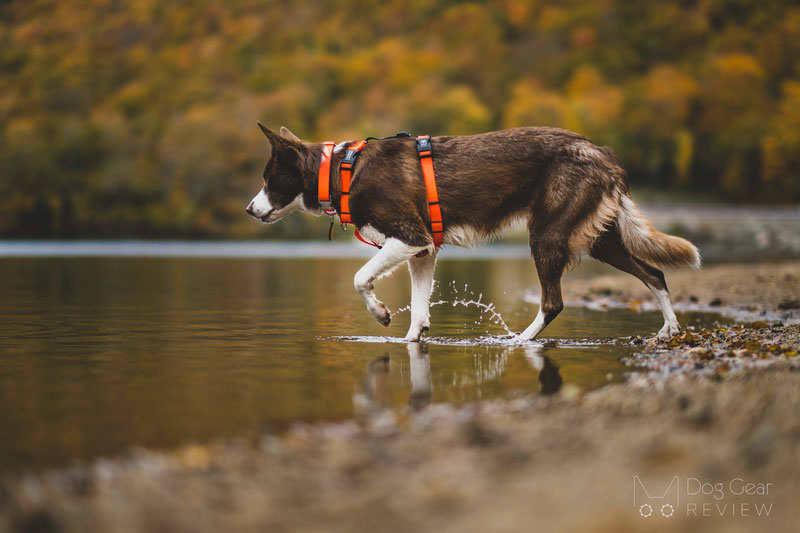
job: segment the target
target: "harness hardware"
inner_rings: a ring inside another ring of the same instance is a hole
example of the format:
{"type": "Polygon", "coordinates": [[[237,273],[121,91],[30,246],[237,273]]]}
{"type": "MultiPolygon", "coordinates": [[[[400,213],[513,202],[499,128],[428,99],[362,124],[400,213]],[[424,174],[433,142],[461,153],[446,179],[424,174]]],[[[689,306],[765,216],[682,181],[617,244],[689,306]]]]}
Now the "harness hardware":
{"type": "MultiPolygon", "coordinates": [[[[435,175],[432,157],[431,137],[427,135],[418,135],[416,139],[416,147],[422,170],[426,189],[433,243],[437,250],[443,243],[443,220],[435,180],[435,175]]],[[[398,132],[395,136],[380,138],[369,137],[365,140],[356,142],[348,148],[339,166],[341,183],[341,199],[339,212],[340,222],[346,232],[346,224],[353,224],[349,206],[350,187],[355,164],[360,153],[369,140],[381,140],[412,136],[407,132],[398,132]]],[[[333,217],[336,211],[331,202],[330,196],[331,174],[331,162],[333,150],[335,143],[328,141],[323,144],[323,149],[319,172],[318,187],[318,198],[323,211],[332,218],[327,239],[332,240],[333,234],[333,217]]],[[[362,242],[380,248],[377,244],[367,240],[361,236],[356,227],[354,236],[362,242]]],[[[428,250],[423,250],[415,256],[422,257],[428,254],[428,250]]]]}

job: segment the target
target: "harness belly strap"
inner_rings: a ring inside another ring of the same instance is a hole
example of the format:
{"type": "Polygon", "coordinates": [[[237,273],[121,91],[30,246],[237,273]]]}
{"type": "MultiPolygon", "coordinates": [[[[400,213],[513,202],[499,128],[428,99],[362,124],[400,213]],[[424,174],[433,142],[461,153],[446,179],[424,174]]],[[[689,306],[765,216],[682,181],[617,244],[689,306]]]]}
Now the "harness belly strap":
{"type": "Polygon", "coordinates": [[[421,165],[427,193],[427,197],[431,222],[431,230],[435,248],[439,248],[443,243],[443,222],[436,184],[432,157],[431,138],[427,135],[421,135],[416,138],[417,150],[421,165]]]}

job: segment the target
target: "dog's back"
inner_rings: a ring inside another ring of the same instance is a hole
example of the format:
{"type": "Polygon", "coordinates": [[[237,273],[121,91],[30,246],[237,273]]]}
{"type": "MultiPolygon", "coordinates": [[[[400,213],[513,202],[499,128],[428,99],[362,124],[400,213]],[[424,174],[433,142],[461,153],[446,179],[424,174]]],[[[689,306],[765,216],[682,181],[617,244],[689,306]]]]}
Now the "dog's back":
{"type": "MultiPolygon", "coordinates": [[[[654,234],[630,200],[626,175],[618,159],[610,149],[597,146],[583,136],[563,129],[528,127],[468,136],[432,138],[434,164],[445,228],[445,241],[467,246],[501,232],[509,222],[523,217],[532,233],[548,232],[567,236],[567,255],[570,260],[587,251],[605,229],[619,219],[626,245],[639,251],[641,256],[658,264],[696,263],[695,250],[674,241],[657,240],[666,244],[659,247],[648,245],[637,235],[654,234]]],[[[400,234],[410,242],[422,244],[427,241],[428,213],[424,184],[412,139],[386,139],[365,149],[351,192],[353,218],[358,226],[368,225],[385,235],[400,234]]]]}

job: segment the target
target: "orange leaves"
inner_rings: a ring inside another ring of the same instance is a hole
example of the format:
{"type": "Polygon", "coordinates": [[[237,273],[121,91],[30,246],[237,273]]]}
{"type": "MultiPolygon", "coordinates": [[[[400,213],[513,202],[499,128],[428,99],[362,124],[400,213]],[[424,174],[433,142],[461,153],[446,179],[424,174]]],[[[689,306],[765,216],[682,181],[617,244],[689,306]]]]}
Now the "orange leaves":
{"type": "Polygon", "coordinates": [[[513,85],[511,92],[511,97],[505,107],[503,117],[503,127],[508,128],[529,125],[535,125],[557,127],[565,127],[567,111],[567,105],[565,100],[558,91],[546,89],[540,81],[534,78],[526,78],[513,85]]]}
{"type": "Polygon", "coordinates": [[[687,119],[691,102],[696,96],[698,92],[698,85],[693,77],[682,72],[672,65],[661,64],[656,66],[647,73],[645,84],[645,97],[650,103],[658,108],[659,113],[664,113],[677,122],[681,122],[687,119]]]}

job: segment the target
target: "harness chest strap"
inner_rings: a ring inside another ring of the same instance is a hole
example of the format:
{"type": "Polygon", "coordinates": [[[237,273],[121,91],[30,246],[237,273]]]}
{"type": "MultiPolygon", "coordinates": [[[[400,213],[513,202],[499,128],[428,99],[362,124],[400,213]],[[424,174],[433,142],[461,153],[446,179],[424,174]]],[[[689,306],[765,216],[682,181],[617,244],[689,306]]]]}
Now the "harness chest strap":
{"type": "Polygon", "coordinates": [[[318,177],[318,200],[324,212],[330,216],[336,213],[330,200],[330,185],[331,163],[332,155],[335,143],[328,141],[323,143],[323,148],[318,177]]]}
{"type": "MultiPolygon", "coordinates": [[[[329,141],[323,143],[321,161],[318,176],[318,200],[323,211],[331,217],[331,225],[328,236],[328,240],[332,240],[333,232],[333,215],[337,214],[330,198],[331,170],[331,162],[335,143],[329,141]]],[[[350,146],[340,166],[341,185],[340,221],[343,226],[348,223],[352,224],[349,208],[349,191],[355,162],[366,141],[360,141],[350,146]]],[[[356,229],[355,234],[358,239],[367,244],[378,247],[375,243],[365,240],[356,229]]]]}

